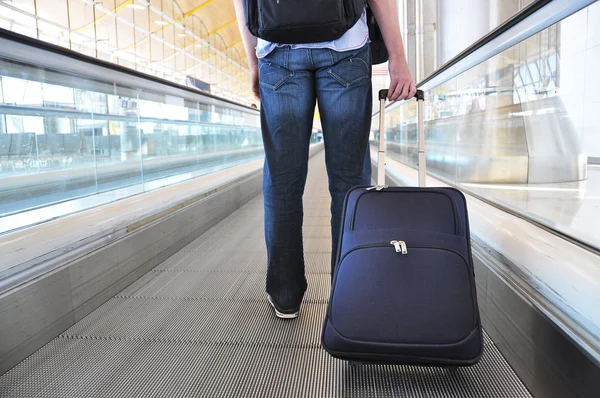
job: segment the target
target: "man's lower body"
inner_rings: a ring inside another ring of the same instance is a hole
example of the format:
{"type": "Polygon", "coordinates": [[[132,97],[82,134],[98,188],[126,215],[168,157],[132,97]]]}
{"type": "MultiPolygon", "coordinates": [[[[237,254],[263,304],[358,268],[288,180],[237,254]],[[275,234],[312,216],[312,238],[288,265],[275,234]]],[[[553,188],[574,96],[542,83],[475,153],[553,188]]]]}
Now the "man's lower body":
{"type": "Polygon", "coordinates": [[[338,244],[344,197],[349,189],[357,185],[371,184],[371,165],[368,141],[372,114],[372,95],[370,50],[368,44],[360,49],[341,52],[326,49],[292,49],[288,46],[278,48],[259,60],[259,76],[261,100],[261,121],[265,155],[263,182],[265,221],[265,235],[268,257],[266,291],[277,315],[283,318],[296,317],[307,287],[305,272],[302,226],[303,222],[303,196],[308,168],[309,147],[316,101],[318,100],[325,149],[326,163],[331,197],[332,273],[338,244]]]}

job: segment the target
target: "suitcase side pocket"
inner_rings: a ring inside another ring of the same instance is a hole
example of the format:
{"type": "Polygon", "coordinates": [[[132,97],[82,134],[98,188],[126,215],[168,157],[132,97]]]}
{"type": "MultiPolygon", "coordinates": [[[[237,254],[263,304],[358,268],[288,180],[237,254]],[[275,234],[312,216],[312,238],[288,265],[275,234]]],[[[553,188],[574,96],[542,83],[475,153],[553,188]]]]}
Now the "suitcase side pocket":
{"type": "Polygon", "coordinates": [[[350,232],[360,228],[372,229],[385,228],[410,228],[417,229],[419,225],[407,226],[405,221],[402,226],[398,220],[394,225],[389,224],[404,215],[418,217],[420,225],[425,229],[446,233],[452,233],[458,236],[462,236],[462,229],[457,204],[453,196],[442,190],[412,188],[390,188],[380,191],[363,191],[356,199],[352,211],[350,223],[350,232]],[[447,230],[447,224],[439,221],[445,219],[442,213],[440,218],[432,212],[441,210],[444,203],[449,206],[453,223],[451,230],[447,230]],[[438,199],[436,206],[428,209],[424,203],[416,199],[417,195],[423,195],[419,198],[433,198],[439,194],[439,198],[444,198],[442,203],[438,199]],[[406,202],[402,203],[402,198],[406,198],[406,202]],[[443,229],[439,229],[439,225],[443,225],[443,229]],[[425,219],[430,216],[429,222],[425,219]]]}
{"type": "Polygon", "coordinates": [[[467,338],[477,327],[473,298],[473,287],[470,282],[470,269],[467,259],[461,254],[451,249],[422,245],[408,246],[403,250],[388,242],[358,246],[347,253],[340,262],[332,291],[329,318],[332,325],[342,337],[357,343],[375,343],[400,346],[421,345],[454,345],[467,338]]]}

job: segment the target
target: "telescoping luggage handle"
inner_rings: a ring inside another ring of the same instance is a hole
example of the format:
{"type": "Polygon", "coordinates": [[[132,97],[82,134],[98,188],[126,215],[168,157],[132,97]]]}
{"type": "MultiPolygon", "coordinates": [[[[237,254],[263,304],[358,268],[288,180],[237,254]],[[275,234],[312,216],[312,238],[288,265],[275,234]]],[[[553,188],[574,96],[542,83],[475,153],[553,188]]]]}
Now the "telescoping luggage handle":
{"type": "MultiPolygon", "coordinates": [[[[380,190],[386,187],[385,184],[385,129],[384,125],[385,117],[385,103],[388,93],[387,89],[379,90],[380,109],[379,132],[379,145],[377,169],[378,174],[376,190],[380,190]]],[[[419,177],[418,181],[420,187],[426,187],[426,169],[425,156],[424,133],[424,110],[423,106],[424,102],[424,92],[421,90],[417,90],[415,97],[418,103],[418,112],[419,158],[418,165],[419,177]]]]}

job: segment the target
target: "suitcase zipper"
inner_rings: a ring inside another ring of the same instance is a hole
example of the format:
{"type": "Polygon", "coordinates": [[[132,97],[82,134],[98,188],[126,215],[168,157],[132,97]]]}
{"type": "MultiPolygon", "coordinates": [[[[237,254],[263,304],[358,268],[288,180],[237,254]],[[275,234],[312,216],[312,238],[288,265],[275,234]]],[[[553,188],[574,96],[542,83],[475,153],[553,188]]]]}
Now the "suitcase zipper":
{"type": "Polygon", "coordinates": [[[398,241],[394,240],[389,243],[393,245],[394,245],[395,249],[397,253],[407,254],[407,247],[405,242],[403,241],[398,241]]]}
{"type": "MultiPolygon", "coordinates": [[[[404,241],[394,241],[388,242],[379,242],[355,246],[342,257],[338,264],[342,263],[348,255],[355,251],[368,248],[383,247],[388,247],[393,244],[396,252],[406,255],[408,246],[404,241]]],[[[454,253],[462,258],[467,265],[471,263],[465,258],[463,254],[453,249],[431,246],[419,245],[415,245],[410,248],[421,249],[428,249],[441,250],[454,253]]]]}

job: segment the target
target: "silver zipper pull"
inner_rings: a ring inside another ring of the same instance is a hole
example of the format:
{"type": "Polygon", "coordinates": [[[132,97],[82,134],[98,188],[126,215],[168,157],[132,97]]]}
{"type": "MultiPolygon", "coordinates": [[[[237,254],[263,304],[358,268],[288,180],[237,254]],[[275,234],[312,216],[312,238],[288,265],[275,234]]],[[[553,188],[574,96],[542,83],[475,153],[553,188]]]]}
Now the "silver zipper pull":
{"type": "Polygon", "coordinates": [[[390,244],[394,245],[395,249],[397,253],[407,254],[407,247],[405,242],[403,241],[399,241],[393,240],[395,241],[391,241],[390,244]]]}
{"type": "Polygon", "coordinates": [[[405,255],[407,254],[407,246],[405,242],[404,241],[400,241],[400,244],[402,248],[402,254],[405,255]]]}

